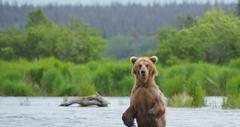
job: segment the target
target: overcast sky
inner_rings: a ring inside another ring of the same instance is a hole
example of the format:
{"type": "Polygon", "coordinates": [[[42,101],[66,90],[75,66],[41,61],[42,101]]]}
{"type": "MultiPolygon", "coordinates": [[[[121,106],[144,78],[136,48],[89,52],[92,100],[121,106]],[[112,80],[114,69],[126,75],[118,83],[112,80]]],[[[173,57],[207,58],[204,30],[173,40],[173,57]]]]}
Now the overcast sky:
{"type": "Polygon", "coordinates": [[[222,2],[226,4],[229,3],[237,3],[238,0],[0,0],[1,1],[4,3],[8,2],[6,3],[21,5],[25,4],[40,5],[54,4],[63,5],[67,5],[65,4],[72,5],[80,4],[85,5],[95,5],[93,4],[108,5],[112,3],[112,2],[116,2],[124,4],[131,3],[136,3],[145,5],[147,4],[158,3],[163,4],[175,2],[178,3],[188,2],[189,3],[195,2],[200,3],[205,3],[210,2],[208,3],[213,3],[217,1],[218,2],[222,2]]]}

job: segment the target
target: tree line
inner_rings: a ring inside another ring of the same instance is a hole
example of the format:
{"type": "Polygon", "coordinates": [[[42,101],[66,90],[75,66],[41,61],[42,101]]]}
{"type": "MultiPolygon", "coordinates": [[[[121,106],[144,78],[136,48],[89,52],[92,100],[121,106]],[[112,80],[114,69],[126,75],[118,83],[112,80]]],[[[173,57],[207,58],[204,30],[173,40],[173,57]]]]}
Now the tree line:
{"type": "Polygon", "coordinates": [[[216,64],[223,64],[228,63],[231,59],[240,58],[240,20],[236,13],[231,13],[225,14],[224,10],[218,9],[211,11],[207,12],[202,18],[195,18],[192,22],[190,26],[180,29],[174,29],[176,28],[168,29],[162,29],[158,34],[158,47],[155,53],[158,55],[163,64],[171,65],[174,64],[178,64],[182,62],[196,62],[203,61],[216,64]]]}
{"type": "Polygon", "coordinates": [[[129,4],[125,5],[114,3],[108,6],[102,6],[98,5],[88,6],[79,5],[73,6],[68,5],[60,6],[56,6],[52,5],[37,7],[30,5],[16,6],[18,5],[11,5],[0,3],[0,28],[10,28],[16,27],[23,31],[26,28],[28,20],[28,13],[36,9],[37,8],[41,8],[45,13],[49,20],[57,24],[65,25],[67,24],[71,24],[72,17],[75,17],[83,23],[96,28],[100,30],[107,43],[105,52],[106,56],[113,58],[125,58],[132,55],[145,55],[152,50],[155,50],[157,46],[156,41],[156,34],[159,30],[159,29],[171,27],[180,29],[184,27],[188,24],[186,20],[187,19],[191,22],[190,20],[197,16],[202,16],[205,12],[214,8],[220,7],[227,11],[235,10],[236,4],[231,4],[215,3],[213,6],[209,3],[203,4],[191,3],[187,3],[179,4],[173,3],[164,5],[156,4],[151,5],[129,4]]]}
{"type": "MultiPolygon", "coordinates": [[[[83,22],[95,27],[99,28],[103,33],[104,37],[108,37],[118,35],[131,35],[135,36],[140,35],[154,35],[161,28],[171,26],[175,24],[176,17],[181,16],[189,16],[194,17],[203,15],[207,11],[212,9],[218,7],[224,8],[224,10],[232,10],[237,5],[231,4],[215,3],[213,6],[209,3],[203,4],[191,3],[187,3],[179,4],[173,3],[165,5],[155,4],[151,5],[129,4],[125,5],[114,3],[109,6],[102,6],[98,5],[86,6],[79,5],[73,6],[68,5],[64,6],[56,6],[52,5],[44,6],[40,7],[45,11],[49,19],[57,23],[66,24],[70,22],[72,17],[76,17],[83,22]]],[[[30,5],[19,6],[15,5],[9,5],[0,3],[0,28],[7,27],[13,27],[15,26],[23,28],[26,24],[27,18],[27,14],[31,11],[39,7],[37,7],[30,5]]]]}
{"type": "Polygon", "coordinates": [[[29,13],[26,26],[23,31],[18,28],[12,28],[0,30],[0,58],[7,60],[12,60],[21,58],[32,59],[49,57],[53,56],[61,60],[66,61],[71,61],[77,63],[85,63],[91,60],[95,60],[99,59],[102,55],[105,48],[105,40],[97,29],[88,26],[78,21],[77,19],[73,18],[69,24],[64,25],[60,25],[50,21],[41,9],[37,9],[29,13]]]}
{"type": "MultiPolygon", "coordinates": [[[[220,64],[227,63],[230,59],[239,57],[238,44],[239,42],[238,35],[239,18],[236,16],[239,15],[239,4],[230,10],[230,12],[225,10],[215,11],[207,11],[202,17],[182,16],[178,16],[174,26],[165,28],[162,28],[158,34],[158,39],[153,35],[130,34],[126,35],[121,34],[113,35],[110,37],[103,37],[96,27],[91,27],[79,21],[78,17],[72,17],[69,23],[63,24],[58,23],[48,18],[43,9],[49,8],[49,6],[39,9],[31,11],[28,14],[25,27],[21,29],[20,27],[2,29],[0,32],[0,46],[1,58],[8,60],[19,58],[25,58],[29,59],[53,56],[62,60],[70,61],[78,63],[83,63],[92,60],[96,60],[105,55],[108,57],[119,58],[124,58],[135,55],[157,54],[161,60],[163,64],[170,65],[182,62],[183,61],[192,62],[205,61],[220,64]]],[[[159,5],[145,6],[130,4],[126,6],[115,4],[112,5],[103,7],[101,6],[93,6],[96,10],[101,8],[104,9],[114,7],[125,8],[131,6],[142,8],[151,8],[150,10],[155,7],[164,8],[159,5]]],[[[85,9],[90,8],[90,6],[81,6],[85,9]]],[[[176,7],[183,6],[189,4],[183,4],[181,5],[176,5],[176,7]]],[[[30,7],[32,6],[23,6],[13,9],[19,8],[30,7]]],[[[153,17],[162,18],[161,16],[152,15],[153,17]]],[[[165,5],[171,7],[175,4],[165,5]]],[[[63,6],[56,6],[56,8],[60,8],[63,6]]],[[[135,22],[137,25],[141,20],[135,22]]],[[[1,7],[8,7],[6,4],[1,7]]],[[[15,6],[9,6],[9,8],[13,8],[15,6]]],[[[116,25],[116,30],[120,25],[116,25]]],[[[110,9],[106,12],[110,13],[110,9]]],[[[139,32],[136,28],[135,32],[139,32]]],[[[75,7],[73,6],[65,6],[68,7],[75,7]]],[[[231,5],[226,5],[227,7],[231,5]]]]}

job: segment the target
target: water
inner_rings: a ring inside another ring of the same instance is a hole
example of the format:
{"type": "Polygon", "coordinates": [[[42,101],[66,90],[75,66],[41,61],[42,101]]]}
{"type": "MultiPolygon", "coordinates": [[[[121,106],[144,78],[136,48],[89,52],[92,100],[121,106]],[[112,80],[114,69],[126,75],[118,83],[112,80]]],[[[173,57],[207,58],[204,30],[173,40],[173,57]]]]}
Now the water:
{"type": "MultiPolygon", "coordinates": [[[[97,107],[79,107],[78,105],[74,105],[69,107],[59,107],[58,105],[63,101],[63,97],[0,97],[0,127],[66,127],[123,127],[123,124],[121,120],[121,115],[127,107],[129,103],[129,97],[105,97],[111,103],[109,107],[105,107],[101,108],[97,107]]],[[[204,100],[208,106],[200,108],[167,108],[167,126],[170,127],[240,127],[240,110],[225,110],[221,108],[222,98],[220,97],[209,97],[204,100]]]]}

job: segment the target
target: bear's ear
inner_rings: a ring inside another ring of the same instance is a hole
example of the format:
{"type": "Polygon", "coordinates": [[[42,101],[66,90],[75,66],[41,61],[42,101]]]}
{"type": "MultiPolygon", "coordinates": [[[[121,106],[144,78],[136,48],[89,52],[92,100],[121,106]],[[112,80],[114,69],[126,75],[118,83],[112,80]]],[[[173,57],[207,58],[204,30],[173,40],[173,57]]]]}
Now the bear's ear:
{"type": "Polygon", "coordinates": [[[154,64],[156,64],[158,60],[158,57],[156,56],[151,56],[150,59],[154,64]]]}
{"type": "Polygon", "coordinates": [[[130,61],[133,65],[137,60],[138,58],[134,56],[133,56],[131,58],[130,56],[130,61]]]}

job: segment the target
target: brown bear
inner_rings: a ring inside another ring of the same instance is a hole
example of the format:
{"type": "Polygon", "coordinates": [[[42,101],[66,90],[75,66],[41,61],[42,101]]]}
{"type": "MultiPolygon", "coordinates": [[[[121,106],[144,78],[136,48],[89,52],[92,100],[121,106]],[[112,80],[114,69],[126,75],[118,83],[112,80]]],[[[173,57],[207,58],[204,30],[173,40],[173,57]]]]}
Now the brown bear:
{"type": "Polygon", "coordinates": [[[165,127],[166,125],[165,114],[165,109],[166,107],[163,94],[158,87],[155,82],[155,77],[158,73],[156,68],[155,65],[159,59],[155,56],[149,57],[140,57],[138,58],[134,56],[129,59],[133,63],[132,72],[135,78],[135,85],[132,90],[131,93],[130,101],[130,105],[127,110],[123,113],[122,118],[123,121],[125,125],[129,127],[134,126],[134,119],[136,118],[137,123],[138,127],[165,127]]]}

